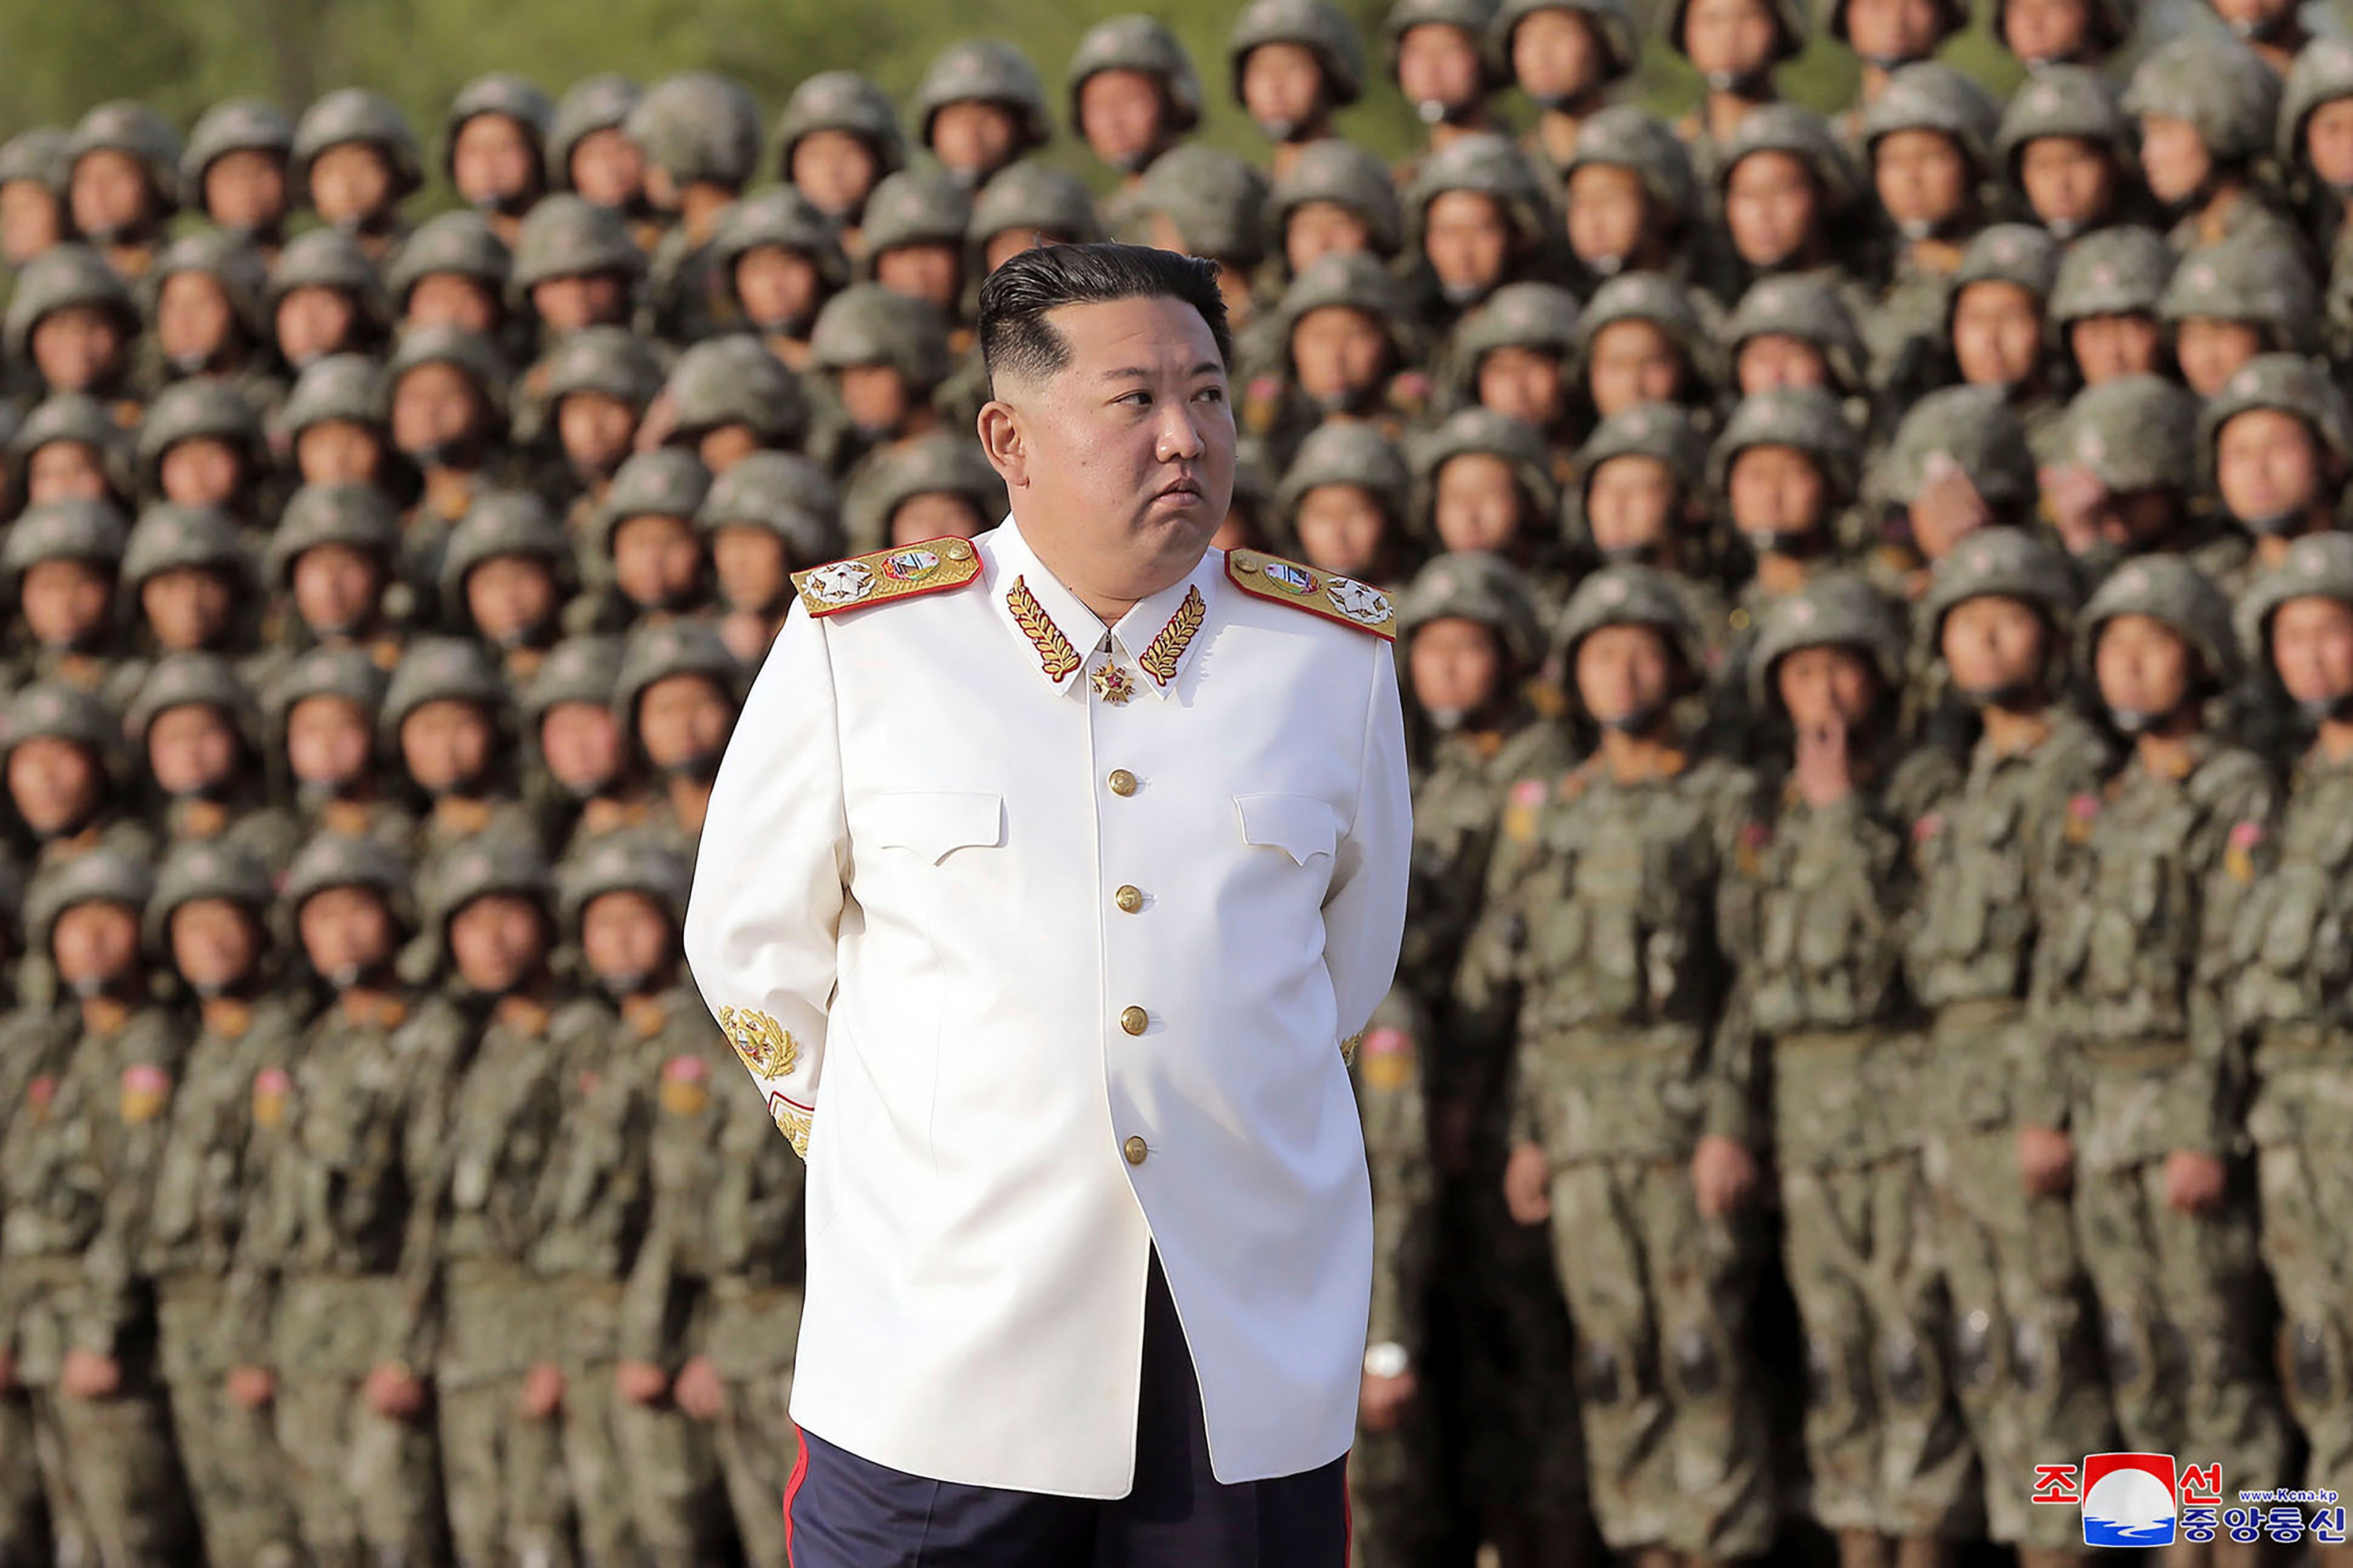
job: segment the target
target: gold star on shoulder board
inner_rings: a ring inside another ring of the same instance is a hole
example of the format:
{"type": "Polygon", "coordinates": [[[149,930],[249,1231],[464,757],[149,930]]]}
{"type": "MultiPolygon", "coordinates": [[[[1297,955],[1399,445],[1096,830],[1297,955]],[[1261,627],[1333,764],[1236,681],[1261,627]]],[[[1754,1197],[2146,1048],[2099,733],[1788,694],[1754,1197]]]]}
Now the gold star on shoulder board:
{"type": "Polygon", "coordinates": [[[1124,670],[1115,663],[1108,660],[1092,672],[1091,680],[1096,695],[1111,705],[1124,705],[1133,698],[1134,686],[1124,670]]]}

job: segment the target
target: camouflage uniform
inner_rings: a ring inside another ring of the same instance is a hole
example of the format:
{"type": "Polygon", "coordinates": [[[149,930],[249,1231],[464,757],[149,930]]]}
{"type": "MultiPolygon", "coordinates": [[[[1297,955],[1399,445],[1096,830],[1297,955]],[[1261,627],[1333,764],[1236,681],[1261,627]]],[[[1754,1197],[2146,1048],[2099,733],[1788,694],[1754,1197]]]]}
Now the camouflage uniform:
{"type": "MultiPolygon", "coordinates": [[[[21,1373],[16,1310],[26,1286],[0,1244],[0,1348],[10,1363],[9,1382],[0,1393],[0,1563],[30,1564],[53,1562],[52,1526],[44,1500],[33,1397],[21,1373]]],[[[0,1106],[26,1104],[48,1064],[37,1047],[49,1022],[47,1013],[21,1003],[0,1019],[0,1106]]],[[[23,881],[16,865],[0,856],[0,979],[14,984],[18,980],[14,951],[22,910],[23,881]]],[[[60,1522],[67,1532],[79,1529],[69,1520],[60,1522]]],[[[54,1093],[54,1075],[41,1093],[54,1093]]]]}
{"type": "MultiPolygon", "coordinates": [[[[1903,395],[1919,388],[1922,359],[1944,313],[1950,276],[1960,261],[1958,244],[1978,223],[1973,203],[1944,233],[1905,237],[1877,302],[1860,323],[1871,353],[1873,384],[1903,395]]],[[[1977,82],[1939,61],[1923,61],[1903,66],[1890,74],[1883,92],[1863,116],[1860,150],[1868,167],[1879,141],[1900,131],[1929,131],[1944,135],[1961,153],[1977,183],[1991,179],[1996,173],[1993,148],[2000,111],[1977,82]]]]}

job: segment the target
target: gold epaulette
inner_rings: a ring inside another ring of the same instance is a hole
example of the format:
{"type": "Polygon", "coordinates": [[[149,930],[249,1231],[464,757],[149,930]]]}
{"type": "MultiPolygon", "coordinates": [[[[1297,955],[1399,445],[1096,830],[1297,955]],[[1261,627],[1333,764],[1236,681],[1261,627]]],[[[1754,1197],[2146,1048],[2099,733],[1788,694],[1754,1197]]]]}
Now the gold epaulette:
{"type": "Polygon", "coordinates": [[[1395,609],[1388,595],[1364,583],[1255,551],[1235,549],[1227,553],[1226,569],[1229,579],[1241,590],[1256,597],[1286,604],[1391,641],[1395,636],[1395,609]]]}
{"type": "Polygon", "coordinates": [[[792,574],[802,605],[812,616],[822,617],[844,611],[965,585],[979,575],[982,564],[970,540],[950,536],[857,556],[792,574]]]}

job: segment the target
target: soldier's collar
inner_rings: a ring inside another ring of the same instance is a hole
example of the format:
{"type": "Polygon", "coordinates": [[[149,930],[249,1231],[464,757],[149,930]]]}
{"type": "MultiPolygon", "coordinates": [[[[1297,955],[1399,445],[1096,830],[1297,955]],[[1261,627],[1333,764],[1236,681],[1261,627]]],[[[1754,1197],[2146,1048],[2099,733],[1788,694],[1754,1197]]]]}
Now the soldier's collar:
{"type": "Polygon", "coordinates": [[[1110,628],[1039,561],[1010,516],[990,537],[987,589],[998,613],[1021,640],[1024,657],[1058,692],[1093,693],[1098,700],[1124,703],[1138,689],[1163,699],[1175,689],[1201,640],[1199,635],[1221,562],[1209,551],[1184,579],[1135,604],[1110,628]],[[1098,676],[1098,666],[1115,669],[1113,676],[1098,676]]]}
{"type": "Polygon", "coordinates": [[[250,1030],[253,1017],[253,1007],[248,1002],[232,996],[216,996],[204,999],[200,1004],[199,1012],[205,1028],[211,1033],[231,1038],[240,1038],[250,1030]]]}
{"type": "Polygon", "coordinates": [[[496,1022],[519,1032],[535,1037],[544,1034],[551,1018],[550,1009],[541,1002],[525,995],[511,994],[500,998],[494,1005],[493,1014],[496,1022]]]}
{"type": "Polygon", "coordinates": [[[2165,752],[2159,763],[2152,765],[2147,752],[2137,746],[2133,747],[2132,765],[2168,783],[2179,783],[2196,771],[2211,755],[2216,743],[2211,731],[2200,730],[2184,738],[2179,745],[2165,752]]]}

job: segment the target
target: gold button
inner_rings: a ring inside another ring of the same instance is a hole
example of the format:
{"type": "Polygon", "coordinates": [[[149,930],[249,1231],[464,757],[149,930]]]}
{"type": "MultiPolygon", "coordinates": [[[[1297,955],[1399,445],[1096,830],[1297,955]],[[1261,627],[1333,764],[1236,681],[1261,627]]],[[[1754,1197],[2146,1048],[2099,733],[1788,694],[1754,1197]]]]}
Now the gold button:
{"type": "Polygon", "coordinates": [[[961,562],[970,559],[973,553],[972,546],[963,541],[958,540],[946,544],[942,552],[949,561],[961,562]]]}
{"type": "Polygon", "coordinates": [[[1114,899],[1115,905],[1121,911],[1133,914],[1140,910],[1144,902],[1144,897],[1138,889],[1131,885],[1124,885],[1115,890],[1114,899]]]}
{"type": "Polygon", "coordinates": [[[1129,770],[1116,769],[1108,775],[1108,785],[1114,795],[1124,797],[1134,795],[1137,787],[1136,778],[1129,770]]]}
{"type": "Polygon", "coordinates": [[[1118,1018],[1123,1030],[1132,1036],[1139,1036],[1145,1032],[1148,1020],[1146,1013],[1139,1006],[1131,1005],[1123,1010],[1118,1018]]]}
{"type": "Polygon", "coordinates": [[[1125,1142],[1124,1147],[1124,1157],[1131,1165],[1141,1165],[1146,1159],[1148,1151],[1145,1142],[1139,1136],[1131,1136],[1125,1142]]]}

